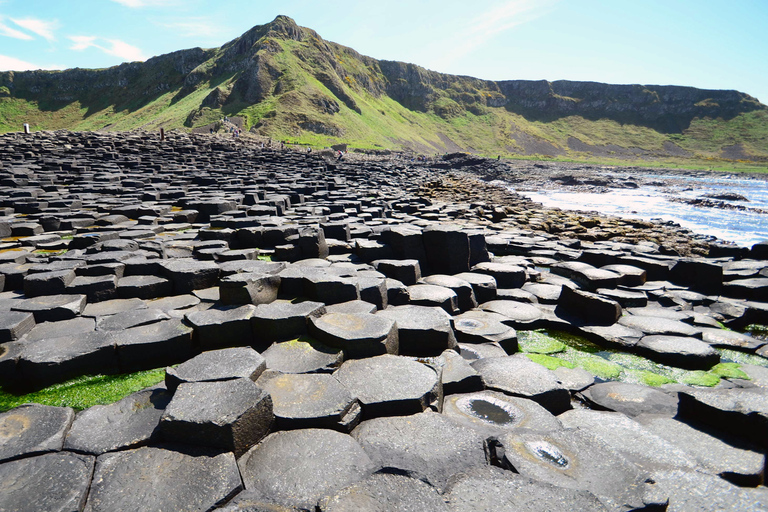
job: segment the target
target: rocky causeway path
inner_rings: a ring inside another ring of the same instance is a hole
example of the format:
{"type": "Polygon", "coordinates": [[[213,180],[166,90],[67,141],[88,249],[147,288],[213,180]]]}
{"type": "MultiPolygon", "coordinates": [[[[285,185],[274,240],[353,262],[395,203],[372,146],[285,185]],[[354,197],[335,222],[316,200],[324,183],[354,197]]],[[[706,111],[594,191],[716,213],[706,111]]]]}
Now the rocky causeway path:
{"type": "Polygon", "coordinates": [[[164,382],[113,403],[83,410],[28,404],[0,414],[0,510],[454,511],[561,510],[768,510],[768,491],[764,486],[768,424],[768,345],[762,337],[741,333],[749,324],[768,324],[768,245],[739,248],[668,225],[551,210],[487,182],[500,178],[501,164],[488,160],[359,158],[336,159],[320,152],[271,151],[250,142],[205,135],[42,132],[0,135],[0,384],[18,394],[90,374],[116,374],[166,367],[164,382]],[[560,331],[621,358],[647,361],[686,377],[654,387],[604,371],[611,362],[592,353],[592,365],[583,367],[555,357],[561,348],[532,350],[532,336],[560,331]],[[724,363],[727,354],[741,354],[753,364],[724,363]]]}

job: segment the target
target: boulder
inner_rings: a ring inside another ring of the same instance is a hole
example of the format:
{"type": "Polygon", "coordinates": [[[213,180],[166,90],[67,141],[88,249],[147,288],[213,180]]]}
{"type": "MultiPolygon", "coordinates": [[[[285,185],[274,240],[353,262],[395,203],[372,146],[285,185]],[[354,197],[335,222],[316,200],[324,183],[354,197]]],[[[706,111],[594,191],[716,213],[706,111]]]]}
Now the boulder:
{"type": "Polygon", "coordinates": [[[612,325],[618,321],[622,314],[622,309],[618,302],[602,297],[597,294],[574,289],[563,285],[556,310],[556,314],[568,318],[574,318],[575,322],[596,325],[612,325]]]}
{"type": "Polygon", "coordinates": [[[399,345],[397,327],[394,321],[377,315],[365,314],[330,313],[322,316],[309,318],[309,334],[324,344],[341,349],[344,353],[345,359],[365,358],[383,354],[397,354],[399,345]]]}
{"type": "Polygon", "coordinates": [[[389,307],[376,315],[395,321],[397,327],[399,343],[399,353],[403,355],[418,356],[437,356],[447,349],[457,350],[457,342],[451,324],[451,318],[442,308],[412,305],[389,307]]]}

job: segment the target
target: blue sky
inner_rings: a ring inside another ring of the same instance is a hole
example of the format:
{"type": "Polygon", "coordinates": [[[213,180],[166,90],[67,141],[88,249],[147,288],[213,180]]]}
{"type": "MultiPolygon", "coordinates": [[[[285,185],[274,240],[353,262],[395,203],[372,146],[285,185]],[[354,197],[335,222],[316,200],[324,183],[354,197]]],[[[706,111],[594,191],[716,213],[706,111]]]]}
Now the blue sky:
{"type": "Polygon", "coordinates": [[[0,0],[0,70],[87,68],[107,67],[191,47],[216,47],[236,37],[253,26],[267,23],[279,14],[289,15],[300,25],[315,29],[325,39],[343,44],[375,58],[411,62],[438,71],[495,80],[512,79],[580,80],[613,83],[672,84],[714,89],[734,89],[745,92],[768,104],[768,0],[422,0],[354,1],[280,0],[0,0]]]}

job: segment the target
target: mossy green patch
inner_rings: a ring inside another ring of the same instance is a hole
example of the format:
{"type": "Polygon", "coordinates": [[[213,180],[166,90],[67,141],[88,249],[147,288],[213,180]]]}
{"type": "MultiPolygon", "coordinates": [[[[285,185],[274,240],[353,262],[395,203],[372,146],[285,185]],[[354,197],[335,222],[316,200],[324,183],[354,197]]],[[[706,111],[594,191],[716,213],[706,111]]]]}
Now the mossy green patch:
{"type": "Polygon", "coordinates": [[[721,356],[721,362],[730,362],[742,364],[749,364],[757,366],[768,367],[768,359],[764,357],[735,350],[727,349],[717,349],[721,356]]]}
{"type": "Polygon", "coordinates": [[[597,355],[575,351],[569,351],[562,357],[571,362],[576,366],[582,368],[597,377],[608,380],[617,380],[620,376],[623,370],[621,366],[611,362],[597,355]]]}
{"type": "Polygon", "coordinates": [[[547,354],[551,354],[565,351],[566,345],[542,331],[518,331],[518,340],[519,350],[524,353],[547,354]]]}
{"type": "Polygon", "coordinates": [[[740,369],[740,364],[729,362],[720,363],[712,367],[710,372],[723,378],[733,378],[750,380],[750,377],[740,369]]]}
{"type": "Polygon", "coordinates": [[[556,357],[549,356],[544,354],[536,353],[526,353],[525,355],[534,362],[543,366],[551,370],[554,370],[560,367],[575,368],[575,364],[556,357]]]}
{"type": "Polygon", "coordinates": [[[165,368],[120,375],[106,375],[84,376],[51,386],[35,392],[21,395],[13,394],[0,388],[0,413],[26,403],[35,403],[54,406],[71,407],[77,410],[82,410],[95,405],[103,405],[113,403],[135,392],[164,381],[165,368]]]}
{"type": "Polygon", "coordinates": [[[697,371],[691,371],[680,379],[680,383],[694,386],[713,387],[717,385],[720,381],[720,376],[713,373],[699,370],[697,371]]]}

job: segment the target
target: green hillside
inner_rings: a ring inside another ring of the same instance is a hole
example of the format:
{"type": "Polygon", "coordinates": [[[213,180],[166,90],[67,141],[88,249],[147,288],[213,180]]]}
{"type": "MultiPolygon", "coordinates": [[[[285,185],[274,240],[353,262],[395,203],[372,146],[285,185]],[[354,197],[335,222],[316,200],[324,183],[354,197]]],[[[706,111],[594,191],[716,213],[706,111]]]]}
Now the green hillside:
{"type": "Polygon", "coordinates": [[[497,82],[437,73],[409,64],[371,59],[340,45],[325,41],[311,29],[299,27],[289,18],[281,16],[269,24],[256,27],[220,48],[205,50],[195,48],[102,70],[33,71],[0,73],[0,132],[18,131],[25,121],[35,130],[103,130],[206,129],[224,116],[239,117],[247,131],[276,139],[321,146],[347,142],[352,148],[410,150],[425,154],[464,151],[494,156],[669,165],[756,168],[768,166],[768,108],[744,93],[668,86],[619,86],[582,82],[511,81],[497,82]]]}

